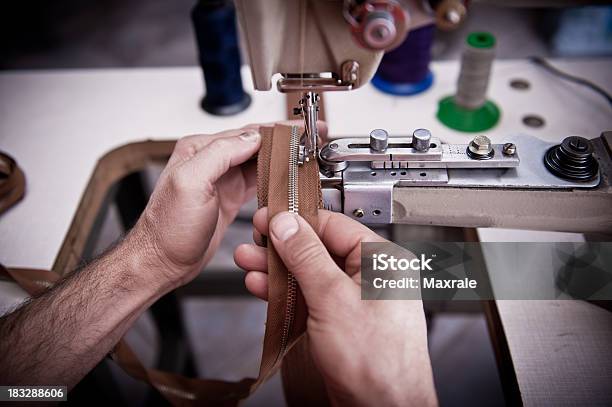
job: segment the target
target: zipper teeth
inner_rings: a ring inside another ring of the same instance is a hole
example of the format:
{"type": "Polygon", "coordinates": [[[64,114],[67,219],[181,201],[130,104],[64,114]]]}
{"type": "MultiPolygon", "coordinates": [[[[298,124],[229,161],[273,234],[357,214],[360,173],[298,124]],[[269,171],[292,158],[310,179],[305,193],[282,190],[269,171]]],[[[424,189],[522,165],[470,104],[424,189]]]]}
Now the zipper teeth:
{"type": "MultiPolygon", "coordinates": [[[[289,166],[288,189],[288,209],[290,212],[299,213],[298,176],[298,171],[299,147],[300,141],[299,128],[293,125],[291,132],[289,150],[289,166]]],[[[294,321],[297,296],[297,282],[292,274],[288,271],[287,278],[287,293],[285,315],[283,323],[281,342],[281,348],[278,356],[283,355],[287,345],[291,328],[294,321]]]]}
{"type": "Polygon", "coordinates": [[[289,150],[289,169],[288,192],[288,210],[294,213],[298,213],[299,209],[298,181],[299,135],[298,128],[293,125],[291,132],[289,150]]]}

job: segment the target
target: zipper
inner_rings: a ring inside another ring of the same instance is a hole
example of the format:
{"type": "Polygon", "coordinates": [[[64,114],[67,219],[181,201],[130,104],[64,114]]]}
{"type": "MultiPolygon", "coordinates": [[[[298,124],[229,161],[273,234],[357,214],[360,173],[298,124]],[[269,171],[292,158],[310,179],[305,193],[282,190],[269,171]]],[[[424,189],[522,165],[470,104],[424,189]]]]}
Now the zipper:
{"type": "MultiPolygon", "coordinates": [[[[300,136],[299,127],[292,125],[289,146],[289,163],[288,186],[288,211],[294,213],[299,213],[299,191],[298,178],[299,162],[300,136]]],[[[280,349],[279,356],[284,355],[288,343],[290,332],[294,322],[297,300],[297,282],[292,273],[288,272],[287,277],[287,293],[285,315],[283,323],[280,349]]]]}
{"type": "Polygon", "coordinates": [[[289,147],[289,168],[288,191],[288,212],[299,213],[299,202],[298,179],[299,157],[300,139],[298,126],[292,126],[289,147]]]}

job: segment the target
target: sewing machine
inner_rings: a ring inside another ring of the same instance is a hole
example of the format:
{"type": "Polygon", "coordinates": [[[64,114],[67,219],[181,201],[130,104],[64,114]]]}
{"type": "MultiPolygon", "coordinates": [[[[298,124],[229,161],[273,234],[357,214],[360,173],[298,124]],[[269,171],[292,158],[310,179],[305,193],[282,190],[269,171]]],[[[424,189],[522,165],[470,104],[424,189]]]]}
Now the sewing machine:
{"type": "Polygon", "coordinates": [[[484,134],[469,136],[464,144],[446,144],[444,134],[432,134],[429,130],[418,128],[418,118],[414,118],[413,128],[407,123],[406,133],[389,135],[384,129],[365,129],[363,134],[348,138],[334,139],[319,147],[316,123],[318,118],[320,93],[358,89],[372,78],[385,51],[400,44],[411,30],[432,23],[436,18],[450,23],[459,21],[466,11],[448,6],[459,2],[442,2],[446,8],[432,8],[428,2],[381,0],[365,1],[235,0],[256,90],[271,90],[273,75],[281,74],[276,84],[279,93],[300,92],[301,98],[294,111],[303,117],[305,131],[300,148],[299,161],[319,159],[324,206],[369,224],[405,223],[473,227],[500,227],[583,232],[609,232],[612,228],[612,188],[608,182],[612,171],[612,133],[594,134],[592,140],[567,134],[561,143],[550,143],[526,134],[511,134],[501,143],[494,143],[484,134]],[[545,209],[546,217],[524,217],[525,213],[541,213],[545,209]],[[446,202],[453,199],[452,209],[446,202]]]}

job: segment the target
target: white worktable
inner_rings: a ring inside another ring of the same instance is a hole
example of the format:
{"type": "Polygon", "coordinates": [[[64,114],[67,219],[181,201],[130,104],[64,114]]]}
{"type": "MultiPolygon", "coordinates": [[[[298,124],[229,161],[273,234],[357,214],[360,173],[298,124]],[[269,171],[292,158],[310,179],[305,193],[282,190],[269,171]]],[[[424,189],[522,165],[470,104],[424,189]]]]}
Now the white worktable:
{"type": "MultiPolygon", "coordinates": [[[[184,68],[6,72],[0,74],[0,149],[14,156],[25,171],[27,178],[27,193],[23,201],[0,217],[0,260],[4,265],[43,268],[51,267],[62,243],[80,199],[99,157],[115,147],[138,140],[176,138],[189,133],[210,133],[250,123],[285,119],[285,98],[274,91],[265,93],[249,91],[253,96],[253,104],[247,111],[229,118],[220,118],[204,114],[197,106],[203,90],[199,67],[184,68]]],[[[589,390],[589,379],[610,373],[599,369],[611,366],[612,320],[608,314],[583,303],[563,302],[561,311],[541,301],[535,304],[507,301],[498,303],[524,402],[536,404],[546,401],[545,397],[571,402],[589,390]],[[592,323],[607,323],[586,340],[590,347],[572,347],[571,337],[555,336],[561,322],[576,323],[572,331],[575,336],[593,326],[583,324],[586,317],[592,323]],[[555,387],[552,380],[541,380],[542,373],[559,379],[562,385],[555,387]],[[545,346],[547,342],[565,351],[550,354],[545,346]],[[548,318],[556,323],[541,324],[548,318]],[[540,363],[541,369],[534,368],[533,363],[540,363]]],[[[594,138],[603,130],[612,129],[612,110],[600,96],[586,89],[566,82],[525,61],[496,61],[489,93],[502,109],[502,121],[486,134],[499,143],[507,134],[528,133],[550,141],[558,141],[571,134],[594,138]],[[531,129],[522,124],[521,117],[526,114],[537,114],[547,121],[541,129],[531,129]],[[513,90],[508,83],[511,78],[526,78],[532,85],[528,91],[513,90]]],[[[453,93],[459,66],[453,62],[441,62],[432,65],[435,76],[435,86],[424,94],[409,98],[397,98],[380,93],[368,85],[351,93],[327,93],[326,112],[331,134],[335,136],[366,135],[372,128],[384,127],[394,134],[409,134],[415,127],[426,127],[446,142],[466,142],[470,136],[446,129],[434,117],[440,97],[453,93]]],[[[612,92],[612,59],[591,61],[557,62],[560,68],[589,78],[612,92]]],[[[521,232],[516,239],[576,240],[580,235],[566,234],[553,235],[521,232]]],[[[480,230],[481,240],[498,240],[509,233],[492,230],[480,230]]],[[[250,87],[250,75],[244,69],[245,84],[250,87]]]]}
{"type": "Polygon", "coordinates": [[[198,105],[203,89],[200,69],[193,68],[90,70],[1,73],[0,78],[0,148],[13,156],[24,170],[27,178],[27,192],[24,200],[0,218],[0,261],[10,266],[30,266],[36,268],[50,268],[53,264],[83,192],[99,158],[112,149],[131,142],[147,139],[174,139],[187,134],[216,132],[250,123],[283,119],[285,114],[285,100],[274,93],[257,93],[249,110],[230,118],[220,118],[202,113],[198,105]]]}

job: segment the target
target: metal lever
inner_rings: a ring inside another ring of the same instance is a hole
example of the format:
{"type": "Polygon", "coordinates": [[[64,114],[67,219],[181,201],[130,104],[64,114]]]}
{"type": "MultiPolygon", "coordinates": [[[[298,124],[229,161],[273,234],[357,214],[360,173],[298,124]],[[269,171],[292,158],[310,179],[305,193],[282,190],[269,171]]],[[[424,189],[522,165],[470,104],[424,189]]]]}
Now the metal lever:
{"type": "Polygon", "coordinates": [[[411,137],[397,137],[380,139],[379,133],[387,134],[383,130],[377,129],[370,134],[370,139],[358,138],[347,138],[337,139],[320,150],[321,166],[326,171],[330,165],[337,167],[340,162],[354,163],[359,162],[368,164],[372,169],[417,168],[473,168],[477,169],[496,168],[509,168],[518,167],[520,162],[519,156],[516,150],[511,154],[504,153],[504,144],[488,144],[485,159],[470,152],[471,144],[445,144],[424,129],[417,129],[411,137]]]}

